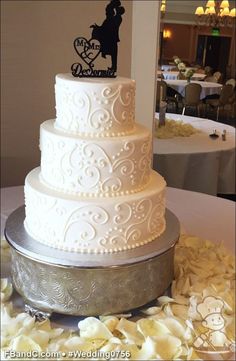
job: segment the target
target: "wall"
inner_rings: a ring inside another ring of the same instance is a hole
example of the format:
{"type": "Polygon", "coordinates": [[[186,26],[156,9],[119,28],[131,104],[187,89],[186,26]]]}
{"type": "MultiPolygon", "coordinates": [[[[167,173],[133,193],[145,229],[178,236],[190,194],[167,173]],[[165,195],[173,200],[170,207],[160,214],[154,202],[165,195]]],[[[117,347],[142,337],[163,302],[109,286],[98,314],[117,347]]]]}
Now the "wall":
{"type": "Polygon", "coordinates": [[[191,62],[194,57],[194,50],[191,45],[194,37],[193,31],[194,29],[192,25],[184,24],[181,25],[177,24],[164,24],[163,28],[168,29],[171,33],[171,38],[163,41],[163,46],[162,59],[172,60],[173,56],[176,55],[186,62],[191,62]]]}
{"type": "MultiPolygon", "coordinates": [[[[91,33],[90,25],[96,23],[101,24],[105,17],[105,7],[109,1],[83,1],[1,1],[2,47],[2,67],[1,74],[2,82],[1,117],[2,135],[1,148],[1,186],[19,185],[23,184],[26,174],[33,168],[39,165],[40,160],[39,143],[39,127],[42,122],[55,116],[54,83],[55,74],[62,72],[70,72],[71,63],[79,60],[73,48],[73,41],[77,36],[82,35],[89,37],[91,33]]],[[[123,16],[123,21],[120,30],[121,42],[119,46],[118,63],[118,75],[130,76],[131,68],[132,2],[126,0],[125,5],[126,12],[123,16]]]]}
{"type": "MultiPolygon", "coordinates": [[[[165,61],[173,61],[173,56],[176,55],[178,56],[185,62],[191,63],[195,61],[198,37],[198,35],[211,35],[211,28],[203,26],[199,27],[195,25],[187,24],[178,24],[166,23],[162,24],[162,29],[169,29],[172,35],[170,39],[164,40],[162,55],[162,59],[165,61]]],[[[235,28],[220,28],[220,32],[221,36],[228,36],[232,38],[231,45],[230,54],[228,64],[234,64],[235,54],[235,28]]]]}
{"type": "Polygon", "coordinates": [[[159,50],[160,18],[160,9],[159,4],[156,0],[150,1],[133,1],[133,15],[132,38],[132,57],[131,74],[133,79],[135,79],[136,83],[135,115],[136,121],[147,127],[152,131],[154,126],[154,122],[156,107],[156,73],[159,50]]]}

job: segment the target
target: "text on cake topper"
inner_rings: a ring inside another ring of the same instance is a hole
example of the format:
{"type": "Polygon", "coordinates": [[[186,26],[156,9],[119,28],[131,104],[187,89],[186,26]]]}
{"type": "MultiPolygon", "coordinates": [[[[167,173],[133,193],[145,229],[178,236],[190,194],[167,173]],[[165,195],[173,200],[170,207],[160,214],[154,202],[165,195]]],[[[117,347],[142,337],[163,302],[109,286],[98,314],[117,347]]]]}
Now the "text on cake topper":
{"type": "Polygon", "coordinates": [[[121,6],[121,0],[111,0],[109,4],[106,7],[106,17],[101,26],[95,24],[90,26],[92,29],[91,39],[87,40],[85,37],[77,37],[74,41],[74,49],[85,65],[78,63],[71,64],[72,76],[79,77],[116,77],[118,48],[119,36],[119,30],[122,20],[122,16],[125,12],[125,8],[121,6]],[[108,54],[111,58],[111,66],[106,69],[96,69],[94,63],[100,54],[105,60],[108,54]]]}

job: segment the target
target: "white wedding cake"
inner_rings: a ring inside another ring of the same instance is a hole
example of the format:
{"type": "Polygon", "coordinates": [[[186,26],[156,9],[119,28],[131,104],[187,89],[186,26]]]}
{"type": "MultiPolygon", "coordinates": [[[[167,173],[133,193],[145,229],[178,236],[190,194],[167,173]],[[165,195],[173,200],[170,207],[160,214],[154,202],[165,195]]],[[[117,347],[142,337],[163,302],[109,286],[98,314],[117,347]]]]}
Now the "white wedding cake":
{"type": "Polygon", "coordinates": [[[144,127],[136,123],[134,118],[135,102],[135,81],[119,77],[114,79],[76,78],[69,74],[58,74],[56,78],[55,92],[56,96],[56,119],[42,123],[40,133],[41,167],[33,170],[27,175],[25,182],[25,195],[26,215],[24,226],[29,235],[38,241],[52,247],[70,252],[93,253],[111,253],[136,248],[154,240],[165,231],[165,193],[166,183],[160,175],[151,169],[152,149],[152,138],[150,132],[144,127]]]}

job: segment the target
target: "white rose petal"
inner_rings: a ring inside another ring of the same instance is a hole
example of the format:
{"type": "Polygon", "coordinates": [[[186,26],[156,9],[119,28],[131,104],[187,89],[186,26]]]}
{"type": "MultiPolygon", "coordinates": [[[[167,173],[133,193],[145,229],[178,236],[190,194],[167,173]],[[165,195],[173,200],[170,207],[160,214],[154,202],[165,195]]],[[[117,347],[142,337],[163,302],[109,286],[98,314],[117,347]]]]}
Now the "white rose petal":
{"type": "MultiPolygon", "coordinates": [[[[25,313],[15,313],[11,303],[6,302],[12,288],[10,282],[6,279],[1,282],[2,304],[1,313],[2,317],[1,348],[1,356],[6,350],[25,351],[54,351],[66,352],[78,350],[85,351],[91,351],[98,350],[106,352],[117,351],[130,351],[130,357],[115,357],[114,360],[138,360],[142,359],[171,360],[200,360],[193,347],[193,341],[195,337],[195,332],[204,332],[201,316],[197,309],[198,304],[203,302],[206,297],[215,297],[222,300],[224,306],[222,312],[225,322],[225,329],[224,333],[227,339],[228,347],[232,346],[235,339],[235,278],[234,259],[225,249],[221,243],[217,244],[191,236],[182,235],[175,249],[175,261],[174,265],[175,279],[172,285],[172,297],[164,296],[157,298],[160,306],[154,306],[142,311],[145,317],[134,321],[117,317],[123,315],[101,316],[99,321],[96,317],[89,317],[79,322],[80,336],[75,331],[58,328],[54,328],[49,320],[39,322],[25,313]]],[[[217,336],[213,341],[220,346],[224,340],[217,336]]],[[[130,317],[130,313],[122,316],[130,317]]]]}
{"type": "Polygon", "coordinates": [[[172,303],[171,308],[173,315],[178,317],[184,320],[187,318],[188,318],[188,313],[189,307],[184,305],[177,304],[173,304],[172,303]]]}
{"type": "Polygon", "coordinates": [[[190,124],[186,123],[183,123],[183,121],[172,120],[170,119],[166,119],[165,124],[165,126],[159,127],[158,124],[159,124],[157,121],[157,125],[155,131],[155,136],[159,139],[167,139],[177,137],[188,137],[194,134],[202,132],[198,129],[197,129],[190,124]]]}
{"type": "Polygon", "coordinates": [[[101,316],[100,319],[103,323],[109,330],[109,331],[114,332],[115,329],[119,321],[119,319],[117,317],[113,316],[101,316]]]}
{"type": "Polygon", "coordinates": [[[94,317],[89,317],[79,322],[78,326],[80,330],[80,336],[84,338],[93,339],[105,339],[109,340],[113,335],[109,330],[101,321],[94,317]]]}
{"type": "Polygon", "coordinates": [[[117,330],[123,334],[126,338],[127,342],[132,344],[133,343],[137,345],[141,345],[144,340],[142,334],[138,331],[137,327],[137,323],[130,321],[129,321],[125,319],[121,319],[118,324],[116,328],[117,330]]]}
{"type": "Polygon", "coordinates": [[[108,353],[112,351],[116,348],[117,345],[115,343],[111,343],[109,339],[109,342],[100,349],[101,352],[108,352],[108,353]]]}
{"type": "Polygon", "coordinates": [[[6,249],[10,248],[10,247],[7,241],[3,238],[2,237],[0,244],[2,249],[6,249]]]}
{"type": "Polygon", "coordinates": [[[11,297],[13,290],[12,284],[10,282],[7,278],[3,278],[2,280],[1,278],[1,302],[6,302],[11,297]]]}
{"type": "Polygon", "coordinates": [[[28,336],[21,335],[13,339],[10,345],[10,348],[14,351],[20,351],[18,352],[27,351],[34,351],[41,352],[42,350],[40,346],[28,336]]]}
{"type": "Polygon", "coordinates": [[[174,299],[167,296],[162,296],[158,298],[158,302],[160,305],[164,305],[169,303],[171,302],[175,302],[175,301],[174,299]]]}
{"type": "Polygon", "coordinates": [[[170,335],[166,334],[168,335],[157,336],[155,337],[156,345],[156,352],[161,356],[163,360],[170,360],[175,359],[180,356],[181,352],[181,340],[174,336],[170,335]]]}
{"type": "Polygon", "coordinates": [[[162,311],[162,308],[157,306],[153,307],[151,307],[145,310],[141,310],[142,313],[149,316],[158,314],[159,313],[162,311]]]}
{"type": "Polygon", "coordinates": [[[172,306],[172,303],[168,304],[164,304],[163,306],[163,310],[166,316],[174,316],[174,314],[173,314],[171,306],[172,306]]]}
{"type": "Polygon", "coordinates": [[[167,326],[161,321],[163,320],[158,321],[153,319],[141,319],[137,321],[137,328],[138,330],[145,338],[149,336],[156,336],[170,333],[170,332],[167,326]]]}
{"type": "Polygon", "coordinates": [[[142,345],[142,347],[138,354],[138,359],[141,360],[152,360],[150,359],[160,360],[162,359],[158,353],[157,350],[157,342],[152,339],[151,337],[147,337],[142,345]]]}
{"type": "Polygon", "coordinates": [[[47,332],[48,332],[49,336],[50,339],[54,339],[59,337],[65,331],[61,328],[52,328],[51,325],[50,320],[48,319],[45,320],[39,323],[37,323],[37,329],[40,330],[47,332]]]}
{"type": "Polygon", "coordinates": [[[172,335],[184,341],[187,340],[191,339],[191,333],[184,323],[179,320],[175,318],[168,317],[159,321],[164,324],[172,335]]]}
{"type": "Polygon", "coordinates": [[[35,329],[30,332],[30,336],[36,343],[40,345],[40,347],[46,347],[50,339],[49,333],[45,331],[41,330],[37,330],[35,329]]]}
{"type": "Polygon", "coordinates": [[[77,350],[86,351],[94,350],[95,348],[92,342],[85,339],[81,337],[77,336],[74,336],[65,341],[64,345],[68,350],[69,351],[77,350]]]}

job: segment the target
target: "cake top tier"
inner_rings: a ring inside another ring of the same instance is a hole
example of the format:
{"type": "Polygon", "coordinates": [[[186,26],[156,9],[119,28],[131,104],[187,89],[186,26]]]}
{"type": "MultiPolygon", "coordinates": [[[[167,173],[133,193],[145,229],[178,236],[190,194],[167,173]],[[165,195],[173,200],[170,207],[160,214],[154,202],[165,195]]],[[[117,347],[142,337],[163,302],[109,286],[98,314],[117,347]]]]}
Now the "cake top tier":
{"type": "Polygon", "coordinates": [[[69,74],[60,74],[56,76],[55,92],[56,98],[56,118],[55,127],[59,128],[68,133],[74,133],[79,135],[83,135],[91,137],[100,137],[125,135],[133,132],[134,128],[135,94],[135,81],[130,79],[121,77],[113,78],[76,78],[69,74]]]}

